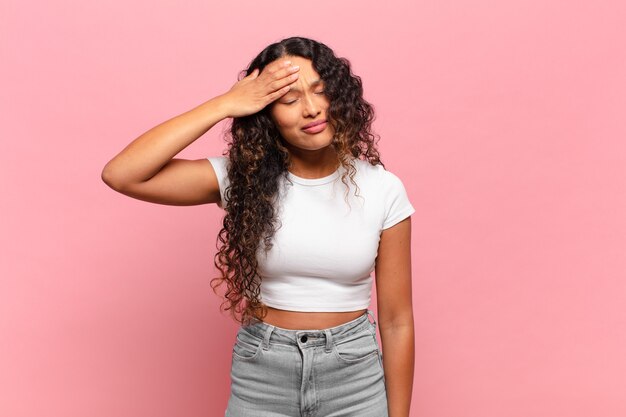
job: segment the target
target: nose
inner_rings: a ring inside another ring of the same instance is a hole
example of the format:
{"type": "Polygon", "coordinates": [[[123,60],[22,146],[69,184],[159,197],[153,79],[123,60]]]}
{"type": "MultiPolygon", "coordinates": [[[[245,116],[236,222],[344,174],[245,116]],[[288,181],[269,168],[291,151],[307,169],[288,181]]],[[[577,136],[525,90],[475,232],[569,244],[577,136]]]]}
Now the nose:
{"type": "Polygon", "coordinates": [[[311,116],[315,117],[321,112],[321,108],[314,98],[311,94],[306,94],[303,98],[303,108],[304,117],[311,117],[311,116]]]}

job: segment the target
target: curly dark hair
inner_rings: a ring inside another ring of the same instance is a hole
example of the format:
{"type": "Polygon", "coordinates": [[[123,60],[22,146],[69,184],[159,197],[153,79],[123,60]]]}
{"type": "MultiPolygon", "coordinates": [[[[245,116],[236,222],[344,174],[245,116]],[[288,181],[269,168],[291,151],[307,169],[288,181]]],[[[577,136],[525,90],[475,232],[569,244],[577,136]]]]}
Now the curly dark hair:
{"type": "MultiPolygon", "coordinates": [[[[218,251],[214,258],[214,264],[221,271],[221,276],[210,280],[213,291],[225,281],[227,288],[220,309],[231,310],[231,316],[244,326],[267,315],[267,307],[260,300],[260,290],[261,278],[257,271],[257,253],[263,240],[265,252],[272,248],[272,239],[277,229],[277,204],[281,178],[290,181],[287,174],[291,161],[289,152],[282,137],[270,116],[269,105],[257,113],[243,117],[233,118],[231,127],[226,130],[227,149],[223,155],[227,156],[229,161],[227,173],[230,184],[224,191],[227,202],[223,224],[217,238],[218,251]]],[[[346,169],[340,180],[347,186],[347,176],[355,186],[354,177],[356,170],[351,160],[356,158],[366,160],[372,165],[383,165],[376,145],[380,136],[372,132],[372,123],[375,117],[373,106],[364,99],[361,78],[352,74],[350,62],[344,58],[336,57],[333,51],[324,44],[304,37],[290,37],[267,46],[240,74],[240,79],[248,75],[258,68],[260,73],[269,63],[286,56],[298,56],[311,60],[313,67],[324,83],[324,90],[329,102],[326,118],[336,131],[332,143],[340,164],[346,169]]]]}

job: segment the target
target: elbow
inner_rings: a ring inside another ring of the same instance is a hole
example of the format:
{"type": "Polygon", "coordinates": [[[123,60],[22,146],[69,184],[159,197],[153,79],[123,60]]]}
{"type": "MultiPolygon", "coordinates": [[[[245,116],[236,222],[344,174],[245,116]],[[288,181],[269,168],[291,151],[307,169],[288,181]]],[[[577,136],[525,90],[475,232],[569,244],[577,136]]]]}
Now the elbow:
{"type": "Polygon", "coordinates": [[[114,171],[110,168],[109,164],[106,164],[101,173],[101,178],[104,183],[111,188],[119,192],[123,187],[123,183],[119,180],[119,175],[116,175],[114,171]]]}

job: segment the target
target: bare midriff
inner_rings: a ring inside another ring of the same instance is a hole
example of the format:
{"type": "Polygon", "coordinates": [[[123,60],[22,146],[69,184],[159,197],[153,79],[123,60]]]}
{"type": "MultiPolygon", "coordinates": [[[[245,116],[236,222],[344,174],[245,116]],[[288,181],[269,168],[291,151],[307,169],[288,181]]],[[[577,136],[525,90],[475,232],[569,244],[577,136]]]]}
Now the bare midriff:
{"type": "Polygon", "coordinates": [[[366,312],[367,308],[355,311],[343,312],[307,312],[284,310],[267,306],[268,312],[263,321],[274,326],[286,329],[295,330],[305,330],[324,329],[341,325],[357,318],[366,312]]]}

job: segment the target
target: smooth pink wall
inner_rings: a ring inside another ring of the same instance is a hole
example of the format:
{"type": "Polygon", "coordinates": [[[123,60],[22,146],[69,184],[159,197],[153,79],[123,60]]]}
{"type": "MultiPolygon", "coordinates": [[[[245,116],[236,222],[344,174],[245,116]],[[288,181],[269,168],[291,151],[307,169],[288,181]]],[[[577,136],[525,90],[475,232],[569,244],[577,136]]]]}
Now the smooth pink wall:
{"type": "MultiPolygon", "coordinates": [[[[132,140],[153,126],[229,89],[248,62],[267,44],[292,35],[316,37],[350,60],[379,116],[375,122],[386,167],[402,178],[417,211],[413,217],[413,282],[416,329],[416,362],[412,417],[616,417],[626,415],[626,124],[626,9],[622,1],[455,1],[225,2],[189,1],[23,2],[4,0],[0,5],[1,230],[0,267],[0,416],[12,417],[223,416],[229,391],[230,356],[237,325],[219,311],[219,300],[207,284],[217,273],[212,263],[222,212],[217,206],[169,207],[134,200],[110,190],[99,178],[104,164],[132,140]]],[[[221,124],[177,156],[194,159],[222,153],[221,124]]]]}

